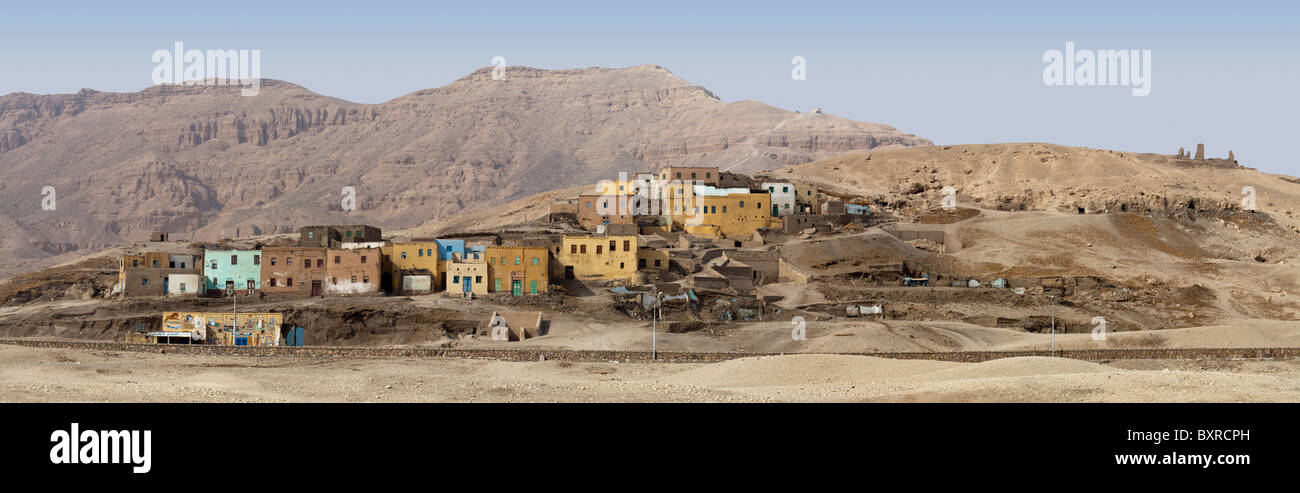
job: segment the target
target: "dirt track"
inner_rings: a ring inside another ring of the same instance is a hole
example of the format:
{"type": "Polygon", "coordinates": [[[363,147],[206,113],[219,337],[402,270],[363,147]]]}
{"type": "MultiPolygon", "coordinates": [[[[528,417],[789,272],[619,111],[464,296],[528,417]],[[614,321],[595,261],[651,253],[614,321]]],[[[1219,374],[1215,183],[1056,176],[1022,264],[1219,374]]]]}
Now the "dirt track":
{"type": "Polygon", "coordinates": [[[746,358],[717,363],[632,363],[510,362],[487,360],[395,358],[345,359],[187,355],[30,348],[0,344],[0,400],[14,402],[382,402],[850,402],[1054,401],[1069,402],[1112,401],[1211,401],[1215,402],[1300,401],[1300,361],[1119,361],[1107,365],[1059,358],[1011,358],[979,363],[892,360],[862,356],[798,355],[746,358]]]}

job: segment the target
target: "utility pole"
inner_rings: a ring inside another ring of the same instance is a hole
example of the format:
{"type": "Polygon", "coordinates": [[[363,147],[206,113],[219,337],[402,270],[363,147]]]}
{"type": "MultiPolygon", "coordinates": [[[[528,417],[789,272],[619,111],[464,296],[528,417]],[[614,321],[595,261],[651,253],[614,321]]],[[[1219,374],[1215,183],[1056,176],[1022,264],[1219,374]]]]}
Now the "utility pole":
{"type": "Polygon", "coordinates": [[[657,360],[657,321],[661,316],[662,291],[655,294],[656,303],[652,311],[652,360],[657,360]]]}
{"type": "Polygon", "coordinates": [[[1054,296],[1049,296],[1049,300],[1051,301],[1051,356],[1055,357],[1054,350],[1055,329],[1054,314],[1055,300],[1054,296]]]}
{"type": "Polygon", "coordinates": [[[232,299],[232,317],[231,334],[231,345],[235,347],[235,336],[237,324],[237,294],[234,290],[230,290],[229,292],[232,299]]]}

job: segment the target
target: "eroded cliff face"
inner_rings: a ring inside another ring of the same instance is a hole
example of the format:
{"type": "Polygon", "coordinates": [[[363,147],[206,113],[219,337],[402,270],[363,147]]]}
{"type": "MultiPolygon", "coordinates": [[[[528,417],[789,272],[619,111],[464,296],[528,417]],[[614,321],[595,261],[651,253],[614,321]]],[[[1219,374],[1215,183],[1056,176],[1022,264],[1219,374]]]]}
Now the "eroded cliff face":
{"type": "Polygon", "coordinates": [[[137,240],[153,230],[167,230],[179,238],[210,239],[294,231],[305,223],[366,222],[389,228],[409,227],[501,201],[665,165],[704,164],[745,171],[802,163],[855,151],[894,146],[929,145],[929,141],[879,124],[856,122],[831,115],[790,112],[752,101],[725,103],[708,90],[682,80],[660,66],[649,65],[619,69],[544,70],[507,66],[505,80],[494,80],[488,67],[443,87],[419,91],[382,104],[364,105],[318,95],[291,83],[264,79],[259,96],[242,97],[237,86],[155,86],[130,95],[86,90],[62,95],[7,94],[0,100],[0,216],[11,218],[23,233],[0,241],[0,271],[15,264],[95,246],[137,240]],[[344,186],[356,191],[356,211],[341,210],[344,186]],[[56,190],[57,209],[42,209],[43,187],[56,190]]]}

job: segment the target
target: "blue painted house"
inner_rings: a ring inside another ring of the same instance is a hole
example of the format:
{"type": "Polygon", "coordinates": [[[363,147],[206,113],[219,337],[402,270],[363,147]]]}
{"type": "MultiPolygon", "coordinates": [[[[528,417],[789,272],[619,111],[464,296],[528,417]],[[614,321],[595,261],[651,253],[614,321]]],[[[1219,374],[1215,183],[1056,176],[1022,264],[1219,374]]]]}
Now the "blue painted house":
{"type": "Polygon", "coordinates": [[[203,265],[206,291],[210,294],[221,294],[229,287],[233,287],[240,294],[249,294],[260,289],[262,250],[205,250],[203,265]]]}

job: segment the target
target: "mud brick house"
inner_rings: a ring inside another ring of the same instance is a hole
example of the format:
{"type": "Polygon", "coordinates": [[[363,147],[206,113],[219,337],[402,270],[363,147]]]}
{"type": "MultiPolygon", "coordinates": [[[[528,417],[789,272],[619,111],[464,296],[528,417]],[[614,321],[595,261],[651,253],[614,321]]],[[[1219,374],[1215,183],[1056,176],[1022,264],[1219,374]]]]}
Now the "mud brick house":
{"type": "Polygon", "coordinates": [[[290,247],[266,247],[262,248],[261,279],[261,290],[267,294],[305,294],[311,296],[321,296],[325,291],[325,283],[327,279],[327,249],[319,247],[288,246],[290,247]]]}
{"type": "Polygon", "coordinates": [[[463,259],[458,255],[453,255],[453,258],[446,263],[445,284],[444,289],[449,292],[460,294],[467,297],[473,295],[488,295],[488,268],[486,262],[482,259],[463,259]]]}
{"type": "Polygon", "coordinates": [[[820,193],[815,187],[808,185],[795,184],[796,198],[796,202],[798,209],[797,213],[804,214],[814,214],[818,213],[818,206],[820,202],[820,193]]]}
{"type": "Polygon", "coordinates": [[[557,270],[563,279],[593,280],[632,280],[635,274],[637,264],[638,236],[572,236],[566,235],[554,252],[557,262],[557,270]]]}
{"type": "Polygon", "coordinates": [[[355,249],[326,249],[326,281],[323,288],[325,294],[370,294],[379,292],[382,272],[381,250],[376,248],[359,248],[355,249]]]}
{"type": "Polygon", "coordinates": [[[191,253],[178,253],[148,252],[138,255],[126,255],[121,258],[119,265],[118,287],[125,296],[199,296],[203,290],[203,274],[201,269],[202,255],[191,253]]]}
{"type": "Polygon", "coordinates": [[[715,186],[719,184],[720,173],[718,167],[670,167],[661,168],[659,172],[661,182],[682,181],[689,181],[695,184],[711,185],[715,186]]]}
{"type": "Polygon", "coordinates": [[[327,226],[305,226],[300,229],[300,238],[297,246],[308,247],[320,247],[333,248],[340,247],[342,243],[358,243],[383,241],[381,228],[365,225],[329,225],[327,226]]]}
{"type": "Polygon", "coordinates": [[[549,277],[549,251],[547,247],[525,246],[488,246],[485,250],[489,283],[488,292],[509,292],[516,296],[524,294],[538,294],[547,292],[549,277]]]}
{"type": "Polygon", "coordinates": [[[593,189],[579,195],[578,201],[577,218],[578,224],[585,229],[594,231],[598,225],[621,224],[634,224],[634,218],[628,206],[628,199],[632,196],[617,194],[606,194],[598,189],[593,189]]]}

